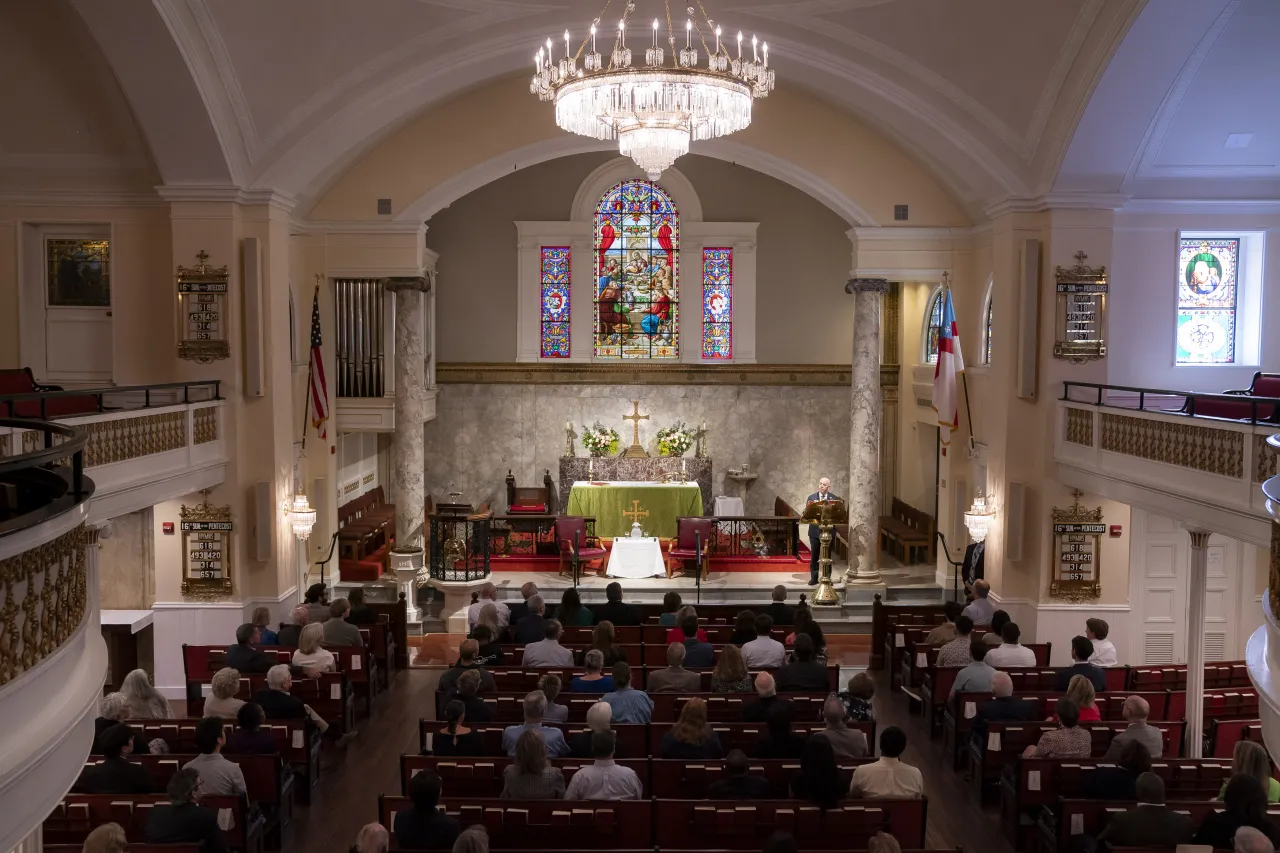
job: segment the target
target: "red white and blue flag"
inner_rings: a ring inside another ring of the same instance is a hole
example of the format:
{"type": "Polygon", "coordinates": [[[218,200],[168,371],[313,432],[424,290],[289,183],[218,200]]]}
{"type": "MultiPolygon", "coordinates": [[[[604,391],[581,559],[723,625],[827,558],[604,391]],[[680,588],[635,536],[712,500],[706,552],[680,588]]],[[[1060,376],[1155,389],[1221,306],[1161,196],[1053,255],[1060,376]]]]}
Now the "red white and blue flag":
{"type": "Polygon", "coordinates": [[[959,374],[964,371],[962,352],[950,289],[945,290],[942,321],[938,342],[938,356],[932,390],[932,407],[937,413],[941,444],[945,446],[949,445],[951,433],[959,427],[958,411],[959,395],[957,386],[959,374]]]}
{"type": "Polygon", "coordinates": [[[313,309],[311,323],[309,371],[308,416],[321,439],[327,439],[327,422],[329,415],[327,386],[323,364],[320,312],[318,301],[319,289],[317,284],[313,301],[313,309]]]}

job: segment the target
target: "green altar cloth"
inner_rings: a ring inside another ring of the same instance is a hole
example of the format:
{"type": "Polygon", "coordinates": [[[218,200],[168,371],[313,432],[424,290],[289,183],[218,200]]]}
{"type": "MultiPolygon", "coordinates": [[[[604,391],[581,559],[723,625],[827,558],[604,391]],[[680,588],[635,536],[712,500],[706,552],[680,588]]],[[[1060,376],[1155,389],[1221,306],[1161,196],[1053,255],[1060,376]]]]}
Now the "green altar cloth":
{"type": "Polygon", "coordinates": [[[664,538],[675,538],[677,533],[677,517],[702,516],[703,508],[700,486],[696,483],[670,484],[627,482],[611,482],[600,486],[577,481],[571,488],[567,505],[567,515],[595,517],[595,532],[598,537],[611,538],[630,535],[634,517],[630,514],[636,507],[636,500],[641,514],[638,520],[646,535],[664,538]]]}

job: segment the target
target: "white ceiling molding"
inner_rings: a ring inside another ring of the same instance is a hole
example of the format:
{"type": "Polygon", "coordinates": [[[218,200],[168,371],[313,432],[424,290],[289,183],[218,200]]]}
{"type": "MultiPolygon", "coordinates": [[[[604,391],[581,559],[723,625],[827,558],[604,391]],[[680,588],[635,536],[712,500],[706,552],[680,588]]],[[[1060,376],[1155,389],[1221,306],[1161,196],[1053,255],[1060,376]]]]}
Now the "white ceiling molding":
{"type": "MultiPolygon", "coordinates": [[[[1123,214],[1149,214],[1236,215],[1258,216],[1280,214],[1280,199],[1247,199],[1225,200],[1195,199],[1132,199],[1116,212],[1123,214]]],[[[1160,230],[1168,230],[1161,226],[1160,230]]]]}
{"type": "Polygon", "coordinates": [[[1034,197],[1023,198],[1009,197],[986,207],[986,215],[993,219],[1009,213],[1029,213],[1060,209],[1117,210],[1127,203],[1130,197],[1126,195],[1113,193],[1053,192],[1034,197]]]}
{"type": "Polygon", "coordinates": [[[1042,91],[1023,140],[1022,156],[1029,163],[1034,160],[1045,130],[1071,71],[1075,66],[1088,37],[1103,8],[1103,0],[1089,0],[1082,8],[1070,30],[1042,91]]]}
{"type": "Polygon", "coordinates": [[[115,208],[162,207],[166,205],[165,200],[155,193],[67,190],[50,189],[46,190],[26,190],[0,191],[0,206],[62,207],[79,208],[115,208]]]}
{"type": "Polygon", "coordinates": [[[267,205],[288,213],[292,212],[297,203],[294,199],[272,190],[252,189],[223,185],[199,184],[167,184],[156,187],[156,191],[167,202],[204,202],[231,203],[246,206],[267,205]]]}
{"type": "Polygon", "coordinates": [[[416,221],[383,220],[379,221],[338,221],[295,219],[290,222],[291,232],[295,234],[402,234],[421,233],[425,237],[428,227],[424,222],[416,221]]]}

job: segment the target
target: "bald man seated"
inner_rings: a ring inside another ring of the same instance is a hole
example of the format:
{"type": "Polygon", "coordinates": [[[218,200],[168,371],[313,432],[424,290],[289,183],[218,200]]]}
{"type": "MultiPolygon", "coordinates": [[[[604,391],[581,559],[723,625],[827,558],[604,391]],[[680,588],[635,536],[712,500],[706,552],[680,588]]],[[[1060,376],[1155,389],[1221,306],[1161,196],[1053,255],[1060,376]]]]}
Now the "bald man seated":
{"type": "Polygon", "coordinates": [[[755,678],[755,686],[758,698],[752,702],[744,703],[742,711],[743,721],[748,722],[766,722],[770,711],[775,707],[784,708],[794,721],[794,704],[791,700],[778,697],[775,679],[769,672],[759,672],[755,678]]]}
{"type": "Polygon", "coordinates": [[[1161,758],[1163,751],[1163,738],[1161,729],[1149,725],[1147,721],[1150,711],[1149,703],[1140,696],[1133,695],[1126,698],[1122,711],[1124,717],[1128,724],[1127,728],[1113,738],[1105,755],[1106,760],[1114,761],[1119,758],[1125,743],[1136,740],[1146,747],[1152,758],[1161,758]]]}

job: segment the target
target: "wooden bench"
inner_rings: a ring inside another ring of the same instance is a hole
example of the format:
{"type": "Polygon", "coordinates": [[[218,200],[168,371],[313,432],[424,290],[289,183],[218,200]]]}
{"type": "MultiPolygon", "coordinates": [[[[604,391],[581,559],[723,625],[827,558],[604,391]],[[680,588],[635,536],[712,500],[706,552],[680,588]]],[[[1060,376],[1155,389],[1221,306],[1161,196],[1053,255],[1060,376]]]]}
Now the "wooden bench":
{"type": "MultiPolygon", "coordinates": [[[[710,727],[717,736],[726,755],[731,749],[740,749],[749,757],[755,757],[759,743],[768,726],[762,723],[712,723],[710,727]]],[[[674,723],[649,723],[649,743],[646,755],[659,756],[663,735],[674,726],[674,723]]],[[[876,723],[872,721],[864,722],[857,721],[847,723],[848,727],[863,732],[870,747],[876,743],[876,723]]],[[[821,722],[805,722],[797,720],[791,727],[797,736],[804,737],[822,730],[826,725],[821,722]]]]}
{"type": "MultiPolygon", "coordinates": [[[[936,656],[942,644],[930,644],[925,642],[928,636],[936,626],[894,626],[894,653],[890,660],[891,683],[909,687],[920,684],[920,676],[936,656]]],[[[987,627],[978,628],[974,627],[969,637],[981,637],[990,631],[987,627]]]]}
{"type": "MultiPolygon", "coordinates": [[[[1105,826],[1111,815],[1132,809],[1136,806],[1136,801],[1096,800],[1071,799],[1059,797],[1053,808],[1043,810],[1035,826],[1040,850],[1049,853],[1068,850],[1073,836],[1083,835],[1096,837],[1105,826]]],[[[1167,808],[1188,815],[1197,827],[1212,812],[1221,811],[1224,807],[1221,802],[1197,800],[1171,800],[1164,803],[1167,808]]],[[[1280,817],[1280,805],[1270,805],[1267,813],[1273,822],[1280,817]]]]}
{"type": "Polygon", "coordinates": [[[918,605],[885,604],[880,593],[875,593],[873,600],[873,614],[871,656],[869,669],[876,670],[883,669],[895,658],[894,649],[901,647],[894,634],[896,627],[934,627],[945,622],[944,604],[918,605]]]}
{"type": "MultiPolygon", "coordinates": [[[[582,850],[613,850],[651,848],[653,844],[653,800],[583,801],[570,804],[560,800],[460,799],[449,795],[447,788],[438,808],[457,819],[464,828],[481,823],[488,831],[490,850],[521,850],[536,836],[554,840],[559,849],[582,850]]],[[[378,802],[379,820],[389,831],[393,831],[395,814],[411,806],[408,797],[381,795],[378,802]]]]}
{"type": "Polygon", "coordinates": [[[1242,740],[1255,740],[1262,743],[1261,730],[1261,720],[1254,719],[1211,720],[1206,737],[1207,744],[1206,753],[1215,758],[1232,758],[1236,743],[1242,740]]]}
{"type": "MultiPolygon", "coordinates": [[[[648,726],[641,724],[618,724],[611,727],[617,737],[617,754],[619,759],[647,757],[649,753],[648,726]]],[[[514,724],[497,723],[468,726],[481,735],[485,756],[497,756],[507,754],[502,748],[502,736],[505,729],[514,724]]],[[[443,730],[445,724],[440,721],[421,718],[419,722],[420,754],[430,755],[428,736],[443,730]]],[[[544,723],[547,727],[561,729],[567,741],[572,735],[586,730],[584,725],[570,723],[566,724],[544,723]]]]}
{"type": "MultiPolygon", "coordinates": [[[[667,634],[673,628],[657,625],[644,625],[642,629],[642,643],[646,646],[657,646],[663,654],[662,658],[653,665],[666,666],[665,651],[668,644],[666,638],[667,634]]],[[[733,624],[700,624],[700,629],[706,632],[708,642],[719,647],[728,644],[735,629],[733,624]]],[[[792,631],[791,626],[775,626],[769,634],[772,638],[782,643],[792,631]]],[[[619,638],[618,643],[625,642],[619,638]]]]}
{"type": "MultiPolygon", "coordinates": [[[[654,758],[649,761],[653,796],[660,798],[683,799],[709,799],[711,785],[726,778],[723,761],[666,760],[654,758]]],[[[800,774],[800,760],[786,759],[755,759],[751,760],[750,774],[765,776],[772,788],[771,797],[785,799],[789,797],[791,781],[800,774]]],[[[869,757],[864,759],[839,760],[842,790],[847,790],[854,769],[860,765],[873,762],[874,758],[869,757]]]]}
{"type": "Polygon", "coordinates": [[[394,668],[402,670],[408,669],[407,619],[407,606],[405,594],[401,591],[394,602],[366,601],[366,606],[380,616],[387,615],[392,645],[389,650],[393,653],[394,668]]]}
{"type": "MultiPolygon", "coordinates": [[[[151,844],[130,842],[128,846],[129,853],[202,853],[202,844],[151,844]]],[[[52,844],[44,843],[41,848],[44,853],[82,853],[83,845],[78,843],[74,844],[52,844]]]]}
{"type": "Polygon", "coordinates": [[[935,532],[935,519],[931,516],[894,497],[891,507],[891,515],[879,517],[880,548],[892,554],[905,564],[930,563],[933,558],[933,543],[935,532]]]}
{"type": "MultiPolygon", "coordinates": [[[[499,798],[503,790],[505,768],[515,760],[504,755],[492,757],[448,757],[401,754],[401,794],[408,796],[408,786],[412,777],[423,770],[431,770],[441,778],[443,792],[450,798],[499,798]]],[[[618,759],[617,764],[631,768],[636,772],[645,788],[646,796],[651,796],[649,758],[618,759]]],[[[551,760],[551,764],[562,771],[566,785],[576,771],[593,763],[593,759],[559,758],[551,760]]]]}
{"type": "MultiPolygon", "coordinates": [[[[96,413],[103,411],[100,396],[87,395],[63,395],[13,401],[0,401],[0,417],[35,418],[49,420],[96,413]]],[[[61,386],[38,384],[29,367],[0,370],[0,396],[64,391],[61,386]]]]}
{"type": "Polygon", "coordinates": [[[505,481],[508,512],[512,514],[526,513],[547,514],[557,512],[556,488],[548,469],[544,470],[543,486],[537,487],[519,487],[510,468],[505,481]]]}
{"type": "MultiPolygon", "coordinates": [[[[1129,667],[1130,675],[1128,689],[1141,690],[1166,689],[1171,690],[1185,690],[1187,666],[1183,665],[1129,667]]],[[[1204,690],[1213,690],[1251,686],[1245,661],[1230,661],[1205,664],[1204,690]]]]}
{"type": "MultiPolygon", "coordinates": [[[[294,679],[289,693],[310,707],[322,719],[332,726],[337,726],[340,731],[350,731],[354,724],[354,696],[343,672],[321,673],[317,678],[294,679]]],[[[250,701],[254,693],[267,688],[266,675],[254,675],[241,678],[235,697],[245,701],[250,701]]],[[[196,698],[188,700],[188,711],[193,714],[202,714],[205,701],[201,689],[203,685],[197,682],[188,682],[188,691],[193,687],[197,692],[196,698]]]]}
{"type": "Polygon", "coordinates": [[[927,812],[927,799],[843,800],[837,808],[823,811],[818,806],[795,800],[760,801],[656,800],[654,840],[658,848],[679,847],[709,850],[759,851],[763,839],[780,830],[795,837],[798,846],[816,850],[845,850],[866,846],[868,839],[880,830],[888,831],[902,844],[911,847],[923,846],[927,812]]]}
{"type": "MultiPolygon", "coordinates": [[[[67,794],[43,822],[42,833],[46,843],[82,844],[87,835],[96,827],[109,822],[119,823],[130,841],[144,839],[147,822],[154,806],[168,804],[167,794],[98,795],[86,794],[67,794]]],[[[233,824],[232,829],[223,830],[223,840],[226,848],[247,853],[263,853],[265,820],[257,809],[251,809],[243,796],[208,796],[202,797],[201,804],[217,811],[229,810],[233,824]]]]}
{"type": "MultiPolygon", "coordinates": [[[[347,695],[363,697],[367,713],[372,712],[372,700],[376,685],[376,662],[369,647],[325,646],[335,657],[336,673],[320,673],[316,679],[294,677],[291,692],[303,698],[298,689],[306,689],[306,682],[321,681],[321,686],[315,691],[323,697],[328,687],[327,698],[320,701],[328,711],[340,711],[344,731],[349,730],[350,724],[345,715],[346,707],[336,708],[331,703],[345,702],[347,695]],[[334,691],[333,685],[340,685],[340,690],[334,691]]],[[[198,703],[202,705],[201,685],[208,684],[215,673],[226,666],[226,647],[182,644],[189,705],[195,710],[198,703]]],[[[290,665],[295,648],[284,646],[258,646],[263,655],[276,657],[282,664],[290,665]]],[[[251,690],[255,691],[265,686],[265,674],[254,674],[247,677],[251,690]]],[[[319,714],[331,724],[335,722],[326,711],[304,699],[319,714]]],[[[248,700],[249,695],[244,695],[246,676],[242,673],[240,698],[248,700]]]]}
{"type": "MultiPolygon", "coordinates": [[[[582,668],[553,667],[543,668],[513,668],[505,665],[488,669],[494,677],[497,692],[531,691],[538,688],[538,682],[545,674],[557,674],[562,682],[562,690],[566,689],[574,676],[585,674],[582,668]]],[[[657,670],[661,667],[631,666],[632,686],[638,689],[644,689],[648,672],[657,670]]],[[[688,668],[692,671],[699,673],[702,679],[701,692],[710,692],[712,668],[688,668]]],[[[839,666],[831,663],[827,668],[830,688],[833,692],[839,690],[839,666]]],[[[752,677],[757,672],[765,670],[752,670],[752,677]]]]}
{"type": "MultiPolygon", "coordinates": [[[[941,725],[941,714],[955,680],[962,667],[940,667],[936,665],[939,648],[925,646],[911,661],[913,668],[918,667],[920,683],[919,700],[923,706],[931,737],[936,734],[941,725]]],[[[1053,689],[1057,671],[1047,667],[1051,657],[1052,643],[1029,643],[1024,645],[1035,653],[1036,667],[996,667],[1008,672],[1013,680],[1015,672],[1033,670],[1037,684],[1030,686],[1031,676],[1021,676],[1025,690],[1038,690],[1053,689]],[[1038,682],[1049,681],[1046,686],[1038,682]]],[[[1022,695],[1017,682],[1015,681],[1014,695],[1022,695]]]]}
{"type": "Polygon", "coordinates": [[[365,646],[372,655],[378,677],[374,687],[379,691],[389,689],[391,670],[396,667],[396,643],[393,630],[387,615],[377,614],[378,621],[371,625],[358,625],[365,646]]]}

